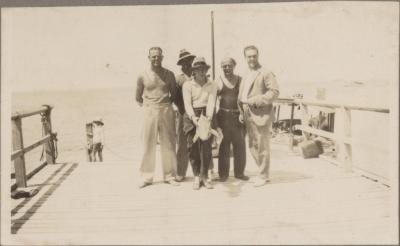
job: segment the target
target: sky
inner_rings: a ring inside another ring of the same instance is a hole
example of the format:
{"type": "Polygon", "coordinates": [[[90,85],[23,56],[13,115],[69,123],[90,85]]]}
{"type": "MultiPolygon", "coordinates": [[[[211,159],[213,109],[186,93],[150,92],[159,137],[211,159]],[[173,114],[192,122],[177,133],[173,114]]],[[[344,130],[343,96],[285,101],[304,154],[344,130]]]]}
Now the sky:
{"type": "Polygon", "coordinates": [[[399,4],[394,2],[296,2],[284,3],[214,5],[135,6],[10,8],[2,9],[2,84],[11,87],[11,91],[21,91],[135,86],[137,74],[149,66],[147,58],[148,50],[151,46],[161,46],[164,51],[163,65],[177,74],[180,70],[176,63],[180,49],[184,48],[197,55],[202,56],[211,64],[211,43],[210,12],[214,10],[215,22],[215,48],[216,72],[220,73],[219,61],[226,56],[234,57],[238,64],[236,70],[241,75],[246,69],[243,53],[243,49],[246,45],[253,44],[259,47],[261,64],[276,74],[279,83],[284,86],[308,83],[342,83],[348,81],[359,81],[367,83],[390,84],[398,84],[399,48],[399,4]]]}

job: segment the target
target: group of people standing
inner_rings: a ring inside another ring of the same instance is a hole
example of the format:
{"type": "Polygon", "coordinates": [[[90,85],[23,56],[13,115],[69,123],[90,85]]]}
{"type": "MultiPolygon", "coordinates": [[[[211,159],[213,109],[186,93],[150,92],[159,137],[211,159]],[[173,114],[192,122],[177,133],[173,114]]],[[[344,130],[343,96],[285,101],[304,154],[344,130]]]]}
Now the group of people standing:
{"type": "Polygon", "coordinates": [[[233,147],[234,171],[235,178],[246,181],[250,178],[244,174],[246,163],[245,135],[248,134],[248,142],[250,151],[258,167],[258,172],[254,183],[255,187],[264,186],[269,180],[270,154],[270,127],[273,121],[274,113],[272,104],[279,94],[279,88],[274,74],[261,66],[258,60],[259,52],[257,47],[251,45],[244,48],[244,56],[248,65],[248,71],[242,78],[234,73],[236,61],[229,57],[221,60],[221,68],[224,73],[213,81],[207,74],[210,67],[203,57],[196,56],[185,50],[181,50],[177,64],[181,66],[182,74],[175,77],[173,73],[162,66],[163,54],[161,47],[153,47],[149,49],[149,55],[150,67],[137,77],[136,100],[143,109],[143,136],[144,150],[140,168],[141,176],[140,189],[153,183],[157,140],[160,144],[161,159],[164,181],[172,185],[176,185],[185,180],[189,161],[194,175],[193,189],[198,190],[202,186],[212,190],[213,186],[208,171],[212,161],[212,136],[205,139],[197,138],[196,130],[205,119],[213,129],[218,129],[222,138],[219,149],[218,162],[219,181],[223,182],[228,179],[230,166],[231,146],[233,147]],[[177,115],[174,111],[173,104],[177,109],[177,115]]]}

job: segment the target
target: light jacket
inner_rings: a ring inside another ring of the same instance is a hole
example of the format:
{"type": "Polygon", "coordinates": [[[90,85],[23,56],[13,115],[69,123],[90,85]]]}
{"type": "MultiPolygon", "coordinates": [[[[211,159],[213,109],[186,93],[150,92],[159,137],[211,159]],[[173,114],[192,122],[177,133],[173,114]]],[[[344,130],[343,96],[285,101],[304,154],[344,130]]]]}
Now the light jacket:
{"type": "Polygon", "coordinates": [[[273,102],[278,98],[279,94],[279,88],[276,79],[275,75],[271,72],[261,67],[243,77],[242,82],[240,86],[239,93],[239,108],[244,119],[248,119],[252,121],[257,125],[262,126],[269,124],[273,122],[274,118],[273,102]],[[245,83],[250,83],[249,90],[245,93],[245,83]],[[247,101],[243,101],[244,97],[247,101]],[[244,106],[246,103],[248,107],[244,106]]]}

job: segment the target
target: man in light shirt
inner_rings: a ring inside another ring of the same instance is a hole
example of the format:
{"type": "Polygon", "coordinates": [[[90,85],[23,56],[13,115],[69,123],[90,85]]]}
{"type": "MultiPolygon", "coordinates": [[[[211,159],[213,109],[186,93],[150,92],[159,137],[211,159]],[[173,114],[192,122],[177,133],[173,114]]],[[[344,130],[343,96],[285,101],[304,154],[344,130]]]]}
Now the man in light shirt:
{"type": "Polygon", "coordinates": [[[149,51],[149,55],[150,67],[140,75],[137,80],[136,95],[136,100],[139,106],[143,107],[143,144],[144,150],[140,170],[142,179],[138,187],[141,188],[152,184],[155,168],[156,147],[158,138],[160,140],[161,160],[164,182],[173,185],[180,185],[175,181],[176,167],[176,144],[175,117],[171,102],[175,101],[176,93],[176,83],[174,74],[170,71],[161,66],[163,58],[162,49],[158,47],[152,47],[149,51]]]}
{"type": "Polygon", "coordinates": [[[208,170],[212,160],[212,151],[211,138],[206,139],[208,140],[195,139],[196,127],[198,127],[200,115],[207,118],[209,122],[213,122],[216,101],[217,87],[214,82],[208,79],[207,72],[210,67],[203,57],[196,57],[192,62],[193,78],[189,81],[185,82],[183,86],[183,95],[185,110],[186,112],[184,118],[184,131],[187,136],[189,151],[189,158],[195,178],[194,177],[193,189],[198,190],[203,185],[208,189],[213,189],[210,178],[208,176],[208,170]]]}
{"type": "Polygon", "coordinates": [[[102,162],[103,160],[102,151],[104,147],[104,130],[103,128],[104,124],[102,118],[98,117],[93,121],[92,127],[93,135],[93,140],[92,159],[93,161],[97,161],[96,156],[97,155],[98,155],[99,161],[102,162]]]}
{"type": "Polygon", "coordinates": [[[254,185],[256,187],[262,186],[269,182],[270,156],[270,128],[274,118],[273,103],[279,94],[279,88],[274,74],[261,66],[258,60],[259,55],[258,50],[255,46],[248,46],[244,48],[244,55],[249,69],[247,73],[243,78],[239,92],[239,104],[241,111],[241,118],[245,124],[249,142],[249,149],[258,167],[258,173],[254,185]]]}

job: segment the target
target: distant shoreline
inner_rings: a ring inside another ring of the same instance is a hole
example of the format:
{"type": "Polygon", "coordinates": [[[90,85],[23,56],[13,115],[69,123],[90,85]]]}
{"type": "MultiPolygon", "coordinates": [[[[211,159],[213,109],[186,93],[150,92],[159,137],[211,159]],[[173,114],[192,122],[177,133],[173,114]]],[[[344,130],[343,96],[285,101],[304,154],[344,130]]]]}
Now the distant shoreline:
{"type": "MultiPolygon", "coordinates": [[[[353,89],[364,88],[384,88],[393,86],[394,84],[388,81],[384,80],[359,81],[357,80],[343,80],[336,79],[327,81],[325,80],[320,80],[317,82],[295,81],[287,81],[283,80],[279,82],[281,89],[291,89],[301,87],[307,88],[314,87],[330,89],[335,89],[339,88],[348,89],[355,88],[353,89]]],[[[134,82],[129,85],[107,86],[102,85],[98,87],[84,87],[78,88],[74,87],[56,88],[46,88],[32,89],[32,88],[24,90],[22,89],[15,90],[11,90],[11,94],[18,93],[47,92],[52,92],[79,91],[84,91],[91,90],[95,91],[114,90],[127,89],[134,90],[136,86],[134,82]]]]}
{"type": "Polygon", "coordinates": [[[47,92],[64,92],[71,91],[69,92],[90,91],[99,91],[116,90],[120,90],[125,89],[134,90],[136,86],[117,86],[115,87],[93,87],[73,88],[43,88],[31,90],[16,90],[11,92],[11,94],[20,94],[31,93],[40,92],[38,93],[47,92]]]}

